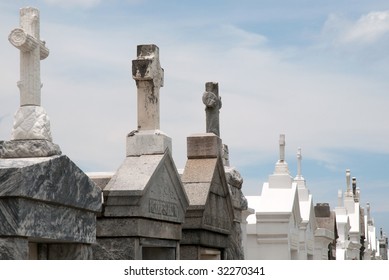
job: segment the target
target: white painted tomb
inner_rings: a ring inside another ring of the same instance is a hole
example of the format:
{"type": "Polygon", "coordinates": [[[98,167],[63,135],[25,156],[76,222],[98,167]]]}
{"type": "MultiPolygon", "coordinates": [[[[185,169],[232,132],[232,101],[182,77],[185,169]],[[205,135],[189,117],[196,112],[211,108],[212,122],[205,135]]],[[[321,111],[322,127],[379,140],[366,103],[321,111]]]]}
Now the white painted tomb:
{"type": "Polygon", "coordinates": [[[366,208],[366,213],[364,217],[365,229],[365,234],[366,238],[365,243],[364,260],[370,260],[381,259],[378,240],[377,237],[376,228],[374,223],[374,219],[371,216],[371,212],[370,203],[367,203],[366,208]]]}
{"type": "Polygon", "coordinates": [[[338,232],[338,237],[336,247],[336,260],[345,260],[347,259],[350,242],[348,236],[349,238],[350,227],[351,229],[350,221],[347,210],[343,204],[343,194],[340,189],[338,192],[338,204],[335,208],[337,228],[338,232]]]}
{"type": "Polygon", "coordinates": [[[254,209],[256,215],[250,215],[247,219],[247,259],[259,259],[282,260],[299,259],[299,247],[300,225],[302,220],[298,195],[297,184],[291,176],[285,158],[285,135],[280,135],[279,147],[280,149],[280,156],[275,168],[274,173],[270,175],[268,181],[263,184],[261,196],[247,196],[248,206],[254,209]]]}
{"type": "Polygon", "coordinates": [[[357,187],[355,178],[352,179],[353,183],[351,189],[350,178],[350,170],[346,169],[346,191],[342,200],[342,193],[338,191],[338,207],[335,208],[337,222],[338,226],[339,238],[337,246],[337,259],[360,260],[363,252],[361,253],[365,237],[364,218],[363,210],[360,206],[360,191],[357,187]]]}
{"type": "Polygon", "coordinates": [[[363,222],[363,215],[361,215],[360,198],[360,193],[356,186],[355,178],[353,178],[353,189],[350,188],[350,172],[348,169],[346,173],[347,188],[344,197],[344,207],[346,208],[347,212],[350,222],[350,230],[349,234],[350,242],[348,252],[348,259],[356,260],[360,260],[361,239],[364,235],[363,222]]]}
{"type": "Polygon", "coordinates": [[[314,242],[315,237],[314,237],[317,226],[313,203],[312,195],[306,185],[306,182],[304,178],[301,173],[302,159],[301,148],[299,148],[297,154],[297,160],[298,166],[297,171],[297,175],[294,179],[294,181],[297,185],[299,204],[302,221],[299,227],[299,251],[298,255],[300,260],[314,259],[314,242]]]}

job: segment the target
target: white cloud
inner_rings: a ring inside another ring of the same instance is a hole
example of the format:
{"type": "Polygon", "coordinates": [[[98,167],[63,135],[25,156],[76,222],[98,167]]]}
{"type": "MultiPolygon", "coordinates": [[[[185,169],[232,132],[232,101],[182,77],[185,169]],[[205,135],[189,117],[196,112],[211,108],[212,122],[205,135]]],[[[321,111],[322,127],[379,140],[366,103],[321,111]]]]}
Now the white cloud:
{"type": "Polygon", "coordinates": [[[372,12],[362,15],[357,21],[353,21],[341,15],[331,14],[328,18],[322,30],[322,39],[333,45],[342,45],[355,44],[368,45],[373,44],[382,39],[389,33],[389,11],[380,11],[376,12],[372,12]]]}
{"type": "Polygon", "coordinates": [[[381,12],[372,12],[368,14],[363,16],[357,21],[353,27],[349,32],[347,37],[345,37],[345,41],[350,41],[348,42],[357,41],[364,41],[368,43],[373,43],[377,40],[381,38],[389,32],[389,11],[385,11],[381,12]]]}

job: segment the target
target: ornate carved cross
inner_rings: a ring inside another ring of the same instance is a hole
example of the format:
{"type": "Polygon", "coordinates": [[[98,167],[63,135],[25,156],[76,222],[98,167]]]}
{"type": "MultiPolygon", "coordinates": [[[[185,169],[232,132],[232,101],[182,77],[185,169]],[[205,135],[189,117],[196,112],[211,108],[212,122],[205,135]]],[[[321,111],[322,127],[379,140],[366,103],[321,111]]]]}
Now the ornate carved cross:
{"type": "Polygon", "coordinates": [[[40,40],[40,32],[39,9],[28,7],[20,9],[20,28],[13,29],[8,38],[11,44],[20,50],[20,81],[17,83],[20,90],[20,106],[32,105],[41,106],[41,86],[42,88],[40,77],[40,60],[44,59],[49,55],[49,51],[45,46],[45,42],[40,40]]]}

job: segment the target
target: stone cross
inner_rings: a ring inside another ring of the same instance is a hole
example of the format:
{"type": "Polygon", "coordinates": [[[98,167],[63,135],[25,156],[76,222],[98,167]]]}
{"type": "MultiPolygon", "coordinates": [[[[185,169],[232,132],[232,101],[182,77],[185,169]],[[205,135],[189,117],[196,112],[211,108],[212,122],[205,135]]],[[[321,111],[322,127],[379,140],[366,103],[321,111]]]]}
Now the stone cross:
{"type": "Polygon", "coordinates": [[[137,88],[137,111],[138,130],[158,130],[160,127],[160,116],[159,93],[160,89],[163,85],[164,79],[164,70],[161,68],[159,58],[159,48],[155,45],[137,45],[137,59],[132,61],[132,74],[133,78],[136,82],[137,88]]]}
{"type": "Polygon", "coordinates": [[[28,7],[20,9],[20,28],[13,29],[8,38],[11,44],[20,50],[20,80],[17,84],[20,90],[20,106],[32,105],[41,106],[41,86],[42,88],[40,77],[40,60],[44,59],[49,55],[49,51],[45,46],[45,42],[40,40],[40,32],[39,9],[28,7]]]}
{"type": "Polygon", "coordinates": [[[297,178],[299,178],[300,180],[301,176],[302,172],[301,174],[302,157],[301,148],[298,148],[297,154],[297,158],[298,162],[296,163],[298,163],[297,168],[297,178]]]}
{"type": "Polygon", "coordinates": [[[203,95],[202,100],[205,106],[206,116],[206,133],[213,133],[220,137],[219,111],[222,106],[221,97],[219,96],[218,83],[210,82],[205,83],[205,91],[203,95]]]}
{"type": "Polygon", "coordinates": [[[283,134],[281,134],[279,138],[279,149],[280,157],[279,161],[282,162],[286,161],[285,160],[285,135],[283,134]]]}

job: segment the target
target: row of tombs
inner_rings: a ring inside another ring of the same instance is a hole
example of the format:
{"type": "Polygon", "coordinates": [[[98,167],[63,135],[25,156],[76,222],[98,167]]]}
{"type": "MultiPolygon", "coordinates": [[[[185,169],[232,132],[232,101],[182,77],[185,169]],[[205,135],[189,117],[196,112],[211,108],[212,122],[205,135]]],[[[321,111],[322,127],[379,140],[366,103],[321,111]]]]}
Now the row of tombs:
{"type": "Polygon", "coordinates": [[[163,86],[164,72],[160,65],[158,47],[154,45],[138,45],[136,59],[132,61],[132,75],[137,85],[138,109],[138,128],[127,135],[125,160],[115,173],[85,173],[52,141],[49,118],[41,105],[40,61],[48,56],[49,51],[39,37],[39,11],[34,8],[24,8],[20,11],[22,25],[11,32],[9,40],[21,53],[21,79],[18,83],[20,91],[20,106],[15,114],[11,140],[0,141],[0,259],[103,259],[134,259],[138,260],[157,259],[175,260],[244,259],[387,259],[387,239],[383,233],[378,239],[368,204],[366,214],[360,204],[360,192],[354,179],[352,189],[348,170],[346,194],[339,193],[339,204],[333,212],[327,203],[314,206],[312,197],[301,174],[301,153],[298,154],[299,172],[295,179],[291,177],[285,158],[285,135],[280,136],[280,156],[274,172],[263,186],[261,196],[244,197],[242,190],[243,179],[238,171],[229,165],[228,148],[220,139],[219,116],[221,105],[217,82],[206,82],[203,97],[206,113],[206,132],[192,135],[187,138],[187,163],[182,171],[177,169],[171,154],[172,139],[160,130],[159,117],[159,88],[163,86]]]}

